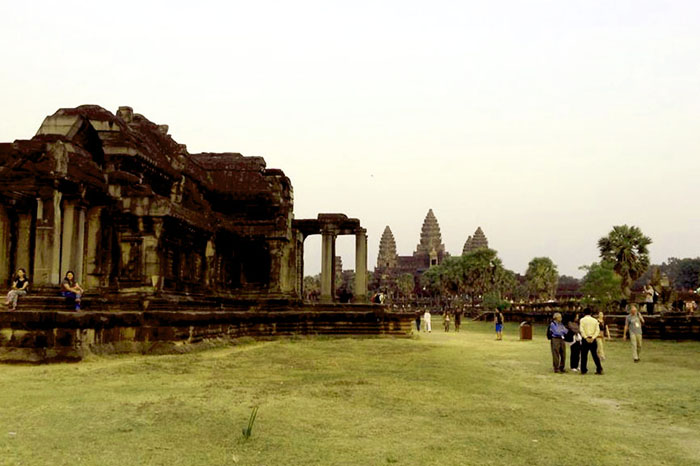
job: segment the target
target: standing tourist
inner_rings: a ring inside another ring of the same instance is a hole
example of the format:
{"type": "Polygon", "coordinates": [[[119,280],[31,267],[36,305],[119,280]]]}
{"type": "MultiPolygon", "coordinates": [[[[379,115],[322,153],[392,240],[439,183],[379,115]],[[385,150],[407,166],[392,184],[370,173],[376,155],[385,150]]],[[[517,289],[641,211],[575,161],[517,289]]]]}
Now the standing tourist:
{"type": "Polygon", "coordinates": [[[502,331],[503,327],[504,319],[502,312],[498,309],[497,309],[494,315],[494,319],[496,335],[496,340],[498,341],[502,340],[502,331]]]}
{"type": "Polygon", "coordinates": [[[431,333],[432,326],[431,325],[431,314],[429,308],[426,308],[424,314],[423,319],[424,317],[424,326],[423,324],[424,330],[422,331],[426,332],[431,333]]]}
{"type": "Polygon", "coordinates": [[[579,315],[576,313],[575,319],[568,324],[567,342],[570,342],[570,368],[574,373],[579,371],[580,362],[581,342],[582,340],[579,329],[579,315]]]}
{"type": "Polygon", "coordinates": [[[641,359],[639,357],[642,346],[642,326],[644,323],[644,319],[641,314],[639,314],[636,305],[631,304],[629,313],[626,317],[623,333],[623,342],[626,338],[627,333],[629,333],[630,340],[632,347],[632,353],[635,364],[641,359]]]}
{"type": "Polygon", "coordinates": [[[421,328],[421,314],[419,310],[415,312],[415,321],[417,332],[420,332],[421,328]]]}
{"type": "Polygon", "coordinates": [[[644,299],[648,314],[653,316],[654,310],[654,290],[649,281],[644,288],[644,299]]]}
{"type": "Polygon", "coordinates": [[[590,308],[585,308],[584,312],[584,316],[579,323],[579,328],[582,339],[581,344],[581,367],[580,371],[584,376],[587,372],[588,353],[590,352],[596,366],[596,374],[601,375],[603,371],[597,352],[597,337],[600,332],[600,327],[598,322],[595,318],[591,316],[591,312],[590,308]]]}
{"type": "Polygon", "coordinates": [[[562,315],[558,312],[553,315],[553,320],[550,324],[547,332],[547,336],[550,341],[551,350],[553,362],[553,369],[555,373],[565,373],[566,350],[565,337],[568,331],[566,327],[562,323],[562,315]]]}
{"type": "Polygon", "coordinates": [[[13,279],[10,291],[7,293],[6,304],[8,306],[8,310],[15,311],[16,309],[19,297],[27,294],[29,283],[29,281],[24,268],[19,268],[16,273],[13,279]]]}
{"type": "Polygon", "coordinates": [[[610,341],[610,335],[609,328],[605,322],[604,314],[601,310],[597,316],[597,320],[599,324],[599,328],[600,332],[597,338],[597,351],[599,358],[603,361],[606,359],[604,351],[604,341],[606,337],[610,341]]]}
{"type": "Polygon", "coordinates": [[[84,289],[80,285],[75,279],[75,274],[71,271],[67,271],[62,284],[62,288],[61,295],[71,301],[75,304],[75,310],[80,312],[81,308],[81,299],[84,289]]]}
{"type": "Polygon", "coordinates": [[[454,318],[455,332],[459,332],[460,330],[462,314],[462,310],[458,308],[458,309],[455,310],[454,318]]]}
{"type": "Polygon", "coordinates": [[[444,329],[446,333],[449,332],[450,327],[450,323],[451,319],[450,318],[449,312],[450,311],[446,310],[444,312],[444,329]]]}

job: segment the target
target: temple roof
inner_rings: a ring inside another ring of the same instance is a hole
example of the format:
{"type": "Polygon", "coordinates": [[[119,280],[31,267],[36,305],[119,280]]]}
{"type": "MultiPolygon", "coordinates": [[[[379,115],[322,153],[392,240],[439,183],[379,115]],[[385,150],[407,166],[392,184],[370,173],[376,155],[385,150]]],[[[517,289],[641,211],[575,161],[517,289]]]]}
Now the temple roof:
{"type": "Polygon", "coordinates": [[[430,255],[433,251],[441,256],[444,255],[445,247],[441,240],[440,226],[431,208],[429,209],[422,226],[420,237],[420,241],[413,255],[430,255]]]}
{"type": "Polygon", "coordinates": [[[383,233],[380,241],[379,250],[377,261],[377,267],[392,268],[396,266],[397,262],[397,251],[394,236],[389,226],[387,225],[383,233]]]}
{"type": "Polygon", "coordinates": [[[463,250],[463,254],[466,254],[475,250],[484,248],[488,248],[488,240],[482,230],[480,226],[475,231],[473,236],[469,236],[464,246],[463,250]]]}

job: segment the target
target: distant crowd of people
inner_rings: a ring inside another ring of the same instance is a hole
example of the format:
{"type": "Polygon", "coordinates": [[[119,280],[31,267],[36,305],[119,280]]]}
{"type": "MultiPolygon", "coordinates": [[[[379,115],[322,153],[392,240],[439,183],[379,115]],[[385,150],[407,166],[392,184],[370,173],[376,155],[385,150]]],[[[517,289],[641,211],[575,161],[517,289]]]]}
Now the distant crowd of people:
{"type": "MultiPolygon", "coordinates": [[[[16,311],[20,297],[26,296],[29,291],[30,281],[24,268],[19,268],[12,278],[10,288],[6,298],[6,305],[9,311],[16,311]]],[[[60,293],[66,300],[67,303],[76,311],[81,311],[82,297],[85,291],[77,281],[73,271],[67,271],[61,284],[60,293]]]]}
{"type": "MultiPolygon", "coordinates": [[[[429,308],[426,307],[422,310],[415,311],[415,321],[416,329],[419,333],[423,329],[423,332],[432,333],[432,314],[429,308]]],[[[459,332],[461,326],[463,311],[458,309],[456,310],[443,310],[443,319],[444,331],[449,333],[452,323],[454,323],[454,331],[459,332]]]]}

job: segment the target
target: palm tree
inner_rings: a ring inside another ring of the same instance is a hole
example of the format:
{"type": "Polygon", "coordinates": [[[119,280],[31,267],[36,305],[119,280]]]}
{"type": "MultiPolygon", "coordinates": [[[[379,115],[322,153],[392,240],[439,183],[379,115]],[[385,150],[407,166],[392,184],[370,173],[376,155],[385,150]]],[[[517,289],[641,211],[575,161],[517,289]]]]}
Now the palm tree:
{"type": "Polygon", "coordinates": [[[557,267],[549,257],[535,257],[530,261],[525,275],[529,292],[533,295],[542,300],[553,299],[555,296],[559,277],[557,267]]]}
{"type": "Polygon", "coordinates": [[[614,270],[621,278],[621,290],[624,297],[629,298],[631,284],[645,272],[649,265],[649,259],[648,246],[653,242],[650,238],[643,235],[642,231],[636,226],[620,225],[622,226],[614,226],[612,231],[605,237],[599,239],[598,246],[602,260],[612,262],[614,270]]]}

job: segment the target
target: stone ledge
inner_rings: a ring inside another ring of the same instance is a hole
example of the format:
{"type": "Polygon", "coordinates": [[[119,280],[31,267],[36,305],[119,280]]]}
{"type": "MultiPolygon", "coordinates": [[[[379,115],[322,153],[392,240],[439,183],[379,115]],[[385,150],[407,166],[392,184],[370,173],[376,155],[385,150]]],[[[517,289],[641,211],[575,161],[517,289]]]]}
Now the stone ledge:
{"type": "Polygon", "coordinates": [[[83,312],[43,311],[30,310],[0,313],[0,362],[35,363],[78,361],[90,353],[175,353],[188,351],[199,345],[206,345],[214,341],[231,341],[241,337],[268,338],[302,335],[371,336],[406,337],[410,335],[414,314],[387,312],[384,306],[360,305],[294,306],[286,310],[255,311],[211,310],[189,311],[139,311],[83,312]]]}

